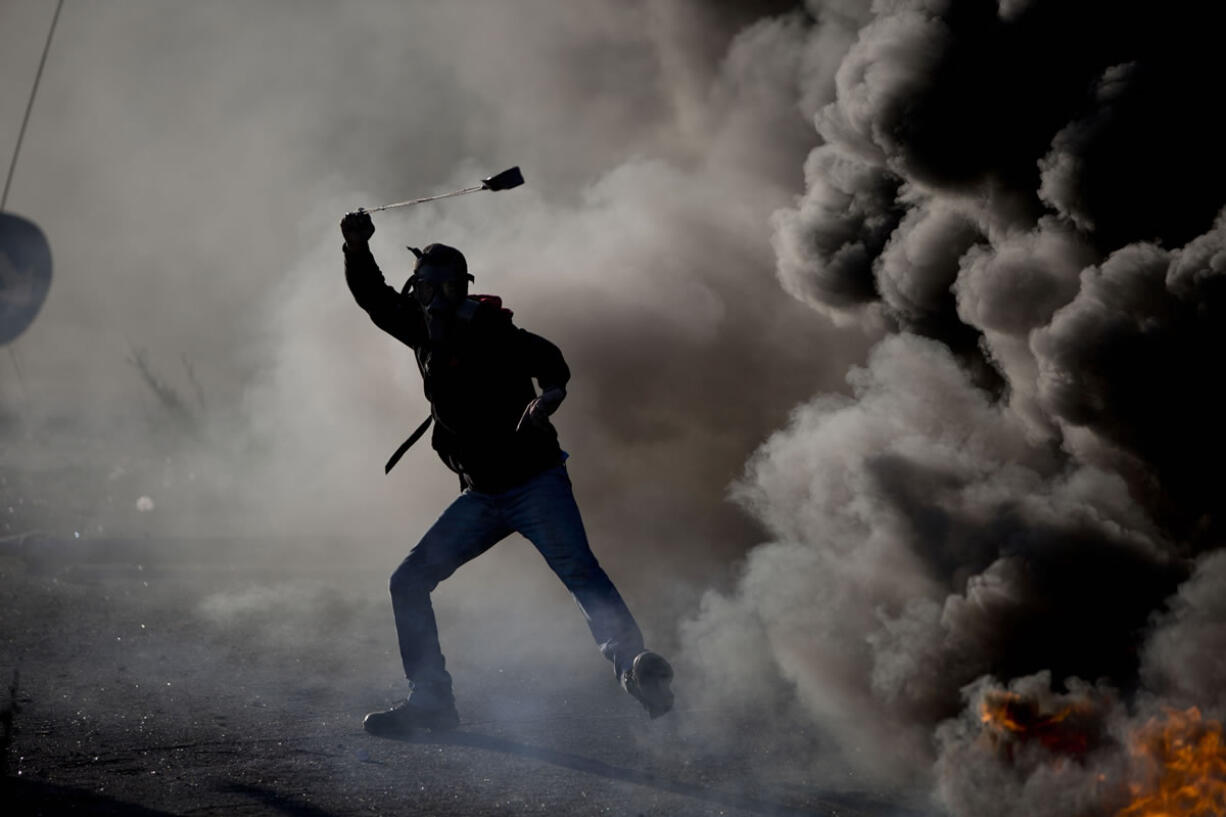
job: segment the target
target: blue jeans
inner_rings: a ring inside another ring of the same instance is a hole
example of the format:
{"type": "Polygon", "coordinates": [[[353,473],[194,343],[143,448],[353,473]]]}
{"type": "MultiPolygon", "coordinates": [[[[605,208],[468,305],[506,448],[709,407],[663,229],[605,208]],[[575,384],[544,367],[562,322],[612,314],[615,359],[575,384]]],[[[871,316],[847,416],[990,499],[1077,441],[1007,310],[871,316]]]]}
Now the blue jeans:
{"type": "Polygon", "coordinates": [[[620,677],[643,647],[642,635],[627,606],[590,549],[566,469],[560,465],[537,475],[517,487],[493,495],[467,489],[447,508],[391,576],[390,588],[401,656],[415,699],[428,703],[450,701],[452,680],[446,670],[429,593],[463,564],[480,555],[513,532],[519,532],[533,544],[576,601],[600,649],[620,677]]]}

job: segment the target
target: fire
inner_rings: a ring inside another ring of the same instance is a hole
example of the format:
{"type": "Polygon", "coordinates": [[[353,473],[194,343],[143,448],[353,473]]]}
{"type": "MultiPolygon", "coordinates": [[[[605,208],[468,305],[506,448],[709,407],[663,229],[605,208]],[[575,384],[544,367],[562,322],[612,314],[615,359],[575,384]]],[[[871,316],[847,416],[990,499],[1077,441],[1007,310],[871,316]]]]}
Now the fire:
{"type": "Polygon", "coordinates": [[[1220,817],[1226,813],[1226,745],[1223,741],[1222,724],[1212,720],[1203,720],[1199,709],[1193,707],[1183,711],[1167,710],[1163,720],[1152,719],[1133,734],[1132,753],[1145,770],[1146,782],[1130,784],[1132,799],[1115,817],[1220,817]]]}
{"type": "Polygon", "coordinates": [[[993,736],[1009,740],[1035,740],[1051,751],[1066,754],[1084,754],[1098,738],[1097,713],[1089,703],[1080,701],[1065,704],[1053,710],[1045,711],[1038,702],[1011,691],[993,690],[982,696],[980,707],[981,721],[993,736]]]}

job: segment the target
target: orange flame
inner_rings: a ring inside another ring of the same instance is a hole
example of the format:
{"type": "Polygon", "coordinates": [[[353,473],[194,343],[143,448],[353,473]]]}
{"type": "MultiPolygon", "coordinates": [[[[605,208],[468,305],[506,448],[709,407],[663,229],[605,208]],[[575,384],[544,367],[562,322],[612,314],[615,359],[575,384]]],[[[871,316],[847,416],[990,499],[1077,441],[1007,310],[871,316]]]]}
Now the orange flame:
{"type": "Polygon", "coordinates": [[[980,705],[981,722],[997,736],[1013,739],[1034,739],[1051,751],[1068,754],[1084,754],[1089,748],[1095,736],[1091,723],[1095,713],[1089,703],[1075,702],[1064,705],[1054,711],[1043,711],[1038,703],[1011,691],[991,690],[982,697],[980,705]]]}
{"type": "Polygon", "coordinates": [[[1133,734],[1132,753],[1146,769],[1147,782],[1130,784],[1132,801],[1117,813],[1115,817],[1219,817],[1226,814],[1226,745],[1223,741],[1222,724],[1212,720],[1204,721],[1198,708],[1192,707],[1185,711],[1167,710],[1163,720],[1152,719],[1133,734]]]}

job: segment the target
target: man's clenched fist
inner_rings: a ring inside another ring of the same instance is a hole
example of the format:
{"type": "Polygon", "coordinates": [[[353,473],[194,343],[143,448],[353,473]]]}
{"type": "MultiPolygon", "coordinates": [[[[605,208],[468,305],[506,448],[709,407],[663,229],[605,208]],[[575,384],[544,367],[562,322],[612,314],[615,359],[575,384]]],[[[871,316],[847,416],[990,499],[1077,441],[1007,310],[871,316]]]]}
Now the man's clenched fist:
{"type": "Polygon", "coordinates": [[[375,229],[369,213],[363,210],[359,210],[345,214],[340,223],[340,228],[346,243],[352,245],[363,244],[367,242],[373,234],[375,229]]]}

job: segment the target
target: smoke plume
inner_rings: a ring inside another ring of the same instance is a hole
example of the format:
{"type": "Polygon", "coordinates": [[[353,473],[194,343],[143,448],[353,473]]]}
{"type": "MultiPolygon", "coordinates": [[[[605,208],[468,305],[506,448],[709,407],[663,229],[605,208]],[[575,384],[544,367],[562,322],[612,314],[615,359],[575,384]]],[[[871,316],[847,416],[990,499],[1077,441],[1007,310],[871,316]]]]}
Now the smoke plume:
{"type": "Polygon", "coordinates": [[[374,249],[390,282],[399,286],[411,266],[403,245],[445,241],[467,253],[478,291],[501,294],[520,324],[559,343],[576,375],[559,422],[590,526],[611,562],[633,566],[650,556],[701,586],[761,536],[752,520],[717,500],[754,446],[814,387],[833,386],[865,342],[817,323],[774,285],[766,219],[798,189],[793,170],[813,141],[795,102],[806,31],[797,16],[753,22],[765,9],[689,4],[540,4],[535,13],[487,2],[449,8],[264,4],[256,8],[111,6],[70,9],[61,22],[11,201],[52,233],[58,281],[42,317],[15,348],[25,383],[5,363],[3,415],[8,479],[32,486],[13,493],[56,508],[9,521],[8,535],[26,531],[252,536],[345,535],[392,568],[394,551],[408,546],[455,493],[455,481],[424,447],[385,480],[379,465],[427,410],[410,354],[370,325],[344,288],[337,221],[349,209],[462,186],[512,163],[525,168],[527,187],[379,216],[374,249]],[[134,511],[142,495],[156,503],[151,513],[134,511]]]}
{"type": "Polygon", "coordinates": [[[1196,708],[1191,728],[1223,713],[1221,653],[1222,513],[1215,474],[1226,452],[1215,366],[1223,342],[1226,155],[1212,137],[1212,90],[1222,75],[1209,42],[1220,21],[1195,3],[1125,8],[1106,3],[980,3],[951,1],[874,3],[867,17],[827,20],[833,4],[811,3],[810,39],[828,37],[828,26],[857,26],[834,74],[833,96],[812,115],[819,142],[804,164],[807,192],[773,218],[778,273],[784,289],[834,322],[889,332],[847,378],[852,395],[821,394],[806,402],[752,457],[733,495],[771,530],[771,541],[750,552],[734,592],[709,594],[683,630],[695,668],[724,679],[716,697],[752,702],[764,675],[778,676],[868,775],[933,780],[939,801],[954,814],[1105,815],[1127,805],[1130,782],[1142,778],[1127,751],[1158,713],[1196,708]],[[997,718],[985,703],[1003,696],[1030,718],[997,718]],[[1066,741],[1034,739],[1068,720],[1066,741]]]}
{"type": "MultiPolygon", "coordinates": [[[[385,479],[381,463],[428,411],[410,351],[372,326],[344,286],[338,220],[351,209],[467,186],[514,163],[524,168],[525,187],[377,215],[373,249],[390,283],[400,286],[411,267],[405,244],[448,243],[465,252],[479,292],[498,293],[523,326],[559,344],[575,374],[557,422],[593,546],[656,647],[676,646],[676,620],[763,535],[757,521],[723,500],[726,486],[792,405],[817,389],[839,389],[841,373],[868,347],[865,336],[820,322],[776,285],[767,221],[801,189],[795,169],[816,140],[803,115],[824,100],[800,81],[811,70],[832,80],[830,56],[812,49],[807,20],[784,4],[620,3],[308,4],[275,1],[261,4],[67,4],[58,26],[8,206],[40,223],[52,244],[57,278],[43,313],[0,365],[0,536],[15,541],[68,540],[107,554],[144,542],[143,563],[195,564],[200,552],[284,567],[287,577],[261,570],[225,589],[200,584],[199,619],[252,651],[338,632],[338,621],[379,633],[377,653],[355,640],[333,639],[320,661],[398,679],[385,578],[457,492],[456,478],[421,444],[385,479]]],[[[448,581],[436,594],[449,659],[483,669],[510,661],[541,666],[601,665],[572,601],[532,550],[510,541],[448,581]]],[[[5,4],[3,32],[44,31],[43,4],[5,4]]],[[[5,79],[24,76],[25,42],[1,50],[5,79]]],[[[3,97],[4,121],[17,121],[28,87],[15,81],[3,97]]]]}

